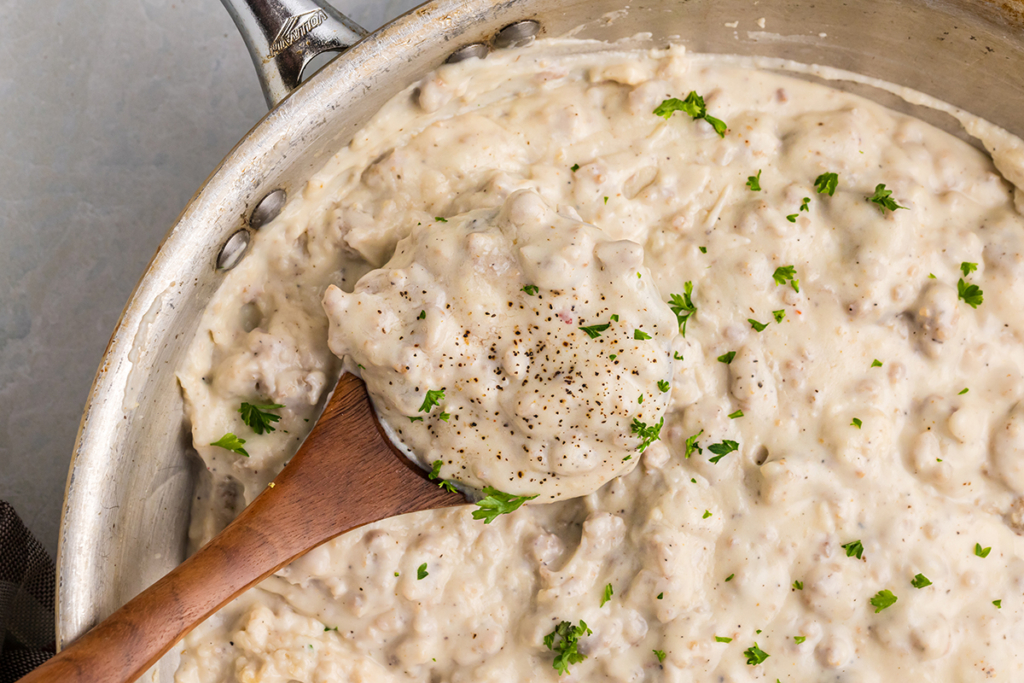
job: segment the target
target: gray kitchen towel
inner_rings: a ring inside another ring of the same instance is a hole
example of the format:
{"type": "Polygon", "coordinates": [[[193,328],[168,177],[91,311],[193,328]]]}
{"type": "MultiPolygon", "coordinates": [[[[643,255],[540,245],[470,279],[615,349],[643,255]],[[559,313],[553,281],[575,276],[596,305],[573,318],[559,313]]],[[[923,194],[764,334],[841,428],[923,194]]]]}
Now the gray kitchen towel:
{"type": "Polygon", "coordinates": [[[9,504],[0,500],[0,683],[12,683],[50,658],[55,650],[54,611],[55,589],[55,566],[40,544],[31,534],[9,504]]]}

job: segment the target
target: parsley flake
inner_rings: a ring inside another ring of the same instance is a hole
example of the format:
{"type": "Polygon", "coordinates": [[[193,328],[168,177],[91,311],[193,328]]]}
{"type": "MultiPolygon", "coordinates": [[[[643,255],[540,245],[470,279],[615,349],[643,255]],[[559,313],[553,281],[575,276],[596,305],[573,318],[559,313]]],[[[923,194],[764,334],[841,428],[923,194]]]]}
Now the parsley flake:
{"type": "Polygon", "coordinates": [[[674,294],[670,295],[669,307],[675,315],[683,337],[686,335],[686,325],[689,318],[696,313],[697,310],[692,301],[693,286],[692,281],[687,281],[684,285],[684,295],[674,294]]]}
{"type": "Polygon", "coordinates": [[[607,205],[609,198],[608,196],[604,196],[603,199],[604,204],[607,205]]]}
{"type": "Polygon", "coordinates": [[[743,413],[742,409],[739,409],[727,416],[731,419],[735,419],[739,418],[744,417],[744,413],[743,413]]]}
{"type": "Polygon", "coordinates": [[[736,351],[731,351],[717,357],[718,361],[728,365],[732,362],[736,354],[736,351]]]}
{"type": "Polygon", "coordinates": [[[634,329],[634,340],[648,340],[652,338],[650,335],[638,329],[634,329]]]}
{"type": "Polygon", "coordinates": [[[579,163],[574,163],[570,168],[571,171],[574,172],[578,171],[580,167],[579,163]]]}
{"type": "Polygon", "coordinates": [[[779,309],[781,310],[776,310],[772,312],[774,318],[777,323],[781,323],[785,318],[787,312],[783,309],[779,309]]]}
{"type": "Polygon", "coordinates": [[[978,264],[970,262],[961,262],[960,268],[963,273],[964,277],[966,277],[972,272],[977,271],[978,264]]]}
{"type": "Polygon", "coordinates": [[[650,426],[634,418],[631,427],[631,433],[638,435],[641,439],[641,443],[638,445],[637,450],[642,453],[654,442],[660,439],[660,432],[664,422],[664,417],[662,417],[659,422],[650,426]]]}
{"type": "Polygon", "coordinates": [[[958,391],[958,395],[962,395],[968,393],[969,389],[970,388],[965,387],[964,389],[959,392],[958,391]]]}
{"type": "Polygon", "coordinates": [[[605,324],[603,324],[588,326],[580,326],[580,329],[584,331],[590,338],[597,338],[601,336],[601,332],[606,331],[610,326],[610,322],[605,324]]]}
{"type": "Polygon", "coordinates": [[[854,417],[852,420],[851,425],[856,427],[859,429],[863,428],[862,427],[862,422],[863,421],[858,418],[854,417]]]}
{"type": "Polygon", "coordinates": [[[874,359],[871,364],[871,367],[882,367],[883,363],[877,359],[874,359]]]}
{"type": "Polygon", "coordinates": [[[536,296],[539,291],[539,287],[532,285],[526,285],[520,290],[531,296],[536,296]]]}
{"type": "Polygon", "coordinates": [[[425,310],[421,310],[420,314],[418,315],[417,319],[422,320],[426,318],[426,312],[425,310]]]}
{"type": "Polygon", "coordinates": [[[911,582],[912,586],[918,589],[921,589],[926,587],[932,585],[932,582],[926,577],[922,574],[918,573],[914,577],[911,582]]]}
{"type": "Polygon", "coordinates": [[[438,417],[443,421],[448,422],[450,419],[450,414],[446,412],[442,412],[438,417]]]}
{"type": "Polygon", "coordinates": [[[417,580],[422,580],[428,576],[429,576],[429,572],[427,570],[427,566],[429,565],[425,562],[419,566],[417,570],[417,580]]]}
{"type": "Polygon", "coordinates": [[[804,586],[803,582],[798,580],[795,580],[792,585],[793,589],[796,590],[803,590],[804,586]]]}
{"type": "Polygon", "coordinates": [[[446,218],[440,217],[435,217],[435,221],[438,222],[442,223],[446,223],[448,222],[446,218]]]}
{"type": "Polygon", "coordinates": [[[600,606],[602,607],[612,598],[613,594],[613,587],[610,583],[605,586],[603,595],[601,601],[600,606]]]}
{"type": "Polygon", "coordinates": [[[665,100],[652,112],[656,115],[666,119],[670,118],[675,111],[682,111],[690,116],[694,120],[705,119],[720,137],[724,137],[728,126],[722,121],[707,114],[706,104],[702,96],[698,95],[695,91],[691,91],[685,99],[671,98],[665,100]]]}
{"type": "Polygon", "coordinates": [[[703,450],[698,443],[697,440],[703,433],[703,428],[699,432],[687,438],[685,444],[685,458],[689,458],[695,452],[698,454],[702,454],[703,450]]]}
{"type": "Polygon", "coordinates": [[[793,639],[796,644],[801,644],[806,641],[806,637],[802,636],[794,636],[793,639]]]}
{"type": "Polygon", "coordinates": [[[664,662],[667,655],[664,651],[655,649],[653,652],[658,659],[659,662],[664,662]]]}
{"type": "Polygon", "coordinates": [[[253,430],[258,435],[275,431],[275,429],[270,423],[277,422],[281,419],[279,415],[274,414],[266,411],[281,409],[285,406],[279,404],[268,404],[264,405],[252,404],[242,402],[239,411],[243,422],[253,430]]]}
{"type": "Polygon", "coordinates": [[[707,249],[706,246],[699,246],[698,248],[701,252],[701,253],[705,254],[707,253],[707,249]]]}
{"type": "Polygon", "coordinates": [[[234,434],[229,432],[216,441],[211,443],[210,445],[224,448],[249,458],[247,451],[242,447],[246,440],[238,437],[234,434]]]}
{"type": "Polygon", "coordinates": [[[721,637],[716,635],[715,637],[715,641],[721,643],[728,643],[732,642],[733,639],[728,637],[721,637]]]}
{"type": "Polygon", "coordinates": [[[581,637],[592,634],[591,629],[581,619],[578,626],[573,626],[571,622],[563,621],[549,634],[544,637],[543,641],[545,646],[556,654],[552,664],[558,675],[569,674],[569,666],[583,661],[588,657],[578,652],[578,642],[581,637]]]}
{"type": "Polygon", "coordinates": [[[975,550],[975,555],[981,558],[987,558],[989,555],[992,549],[991,547],[983,548],[980,543],[976,543],[975,550]]]}
{"type": "Polygon", "coordinates": [[[712,514],[709,510],[705,510],[702,516],[702,519],[706,519],[712,516],[712,514]]]}
{"type": "Polygon", "coordinates": [[[724,457],[730,453],[738,450],[738,442],[731,440],[724,440],[721,442],[708,446],[709,451],[716,454],[715,457],[709,458],[709,462],[716,464],[724,457]]]}
{"type": "Polygon", "coordinates": [[[664,596],[664,595],[663,591],[662,593],[659,593],[657,597],[658,600],[662,600],[664,596]]]}
{"type": "Polygon", "coordinates": [[[483,519],[485,524],[489,524],[500,515],[513,512],[521,507],[525,502],[535,499],[538,495],[528,496],[518,496],[502,492],[490,486],[485,486],[483,490],[485,497],[476,503],[479,509],[473,511],[472,519],[483,519]]]}
{"type": "Polygon", "coordinates": [[[770,655],[759,648],[756,641],[753,646],[744,651],[743,653],[747,658],[746,662],[748,665],[755,666],[764,662],[770,655]]]}
{"type": "Polygon", "coordinates": [[[992,601],[992,603],[997,609],[1001,609],[1002,605],[1001,604],[1001,599],[996,600],[992,601]]]}
{"type": "Polygon", "coordinates": [[[776,269],[773,274],[773,278],[777,286],[786,284],[786,282],[790,282],[791,285],[796,292],[799,292],[799,281],[796,277],[796,271],[795,266],[791,265],[787,266],[782,266],[776,269]]]}
{"type": "Polygon", "coordinates": [[[968,286],[962,278],[958,280],[958,298],[964,300],[967,304],[976,309],[983,301],[983,292],[978,286],[973,284],[968,286]]]}
{"type": "Polygon", "coordinates": [[[838,174],[830,172],[828,172],[818,176],[814,182],[815,187],[819,194],[827,194],[833,197],[838,185],[838,174]]]}
{"type": "Polygon", "coordinates": [[[893,212],[899,209],[905,209],[909,208],[898,204],[891,197],[893,191],[886,189],[885,184],[878,184],[873,195],[867,199],[879,206],[881,212],[884,214],[886,209],[893,212]]]}
{"type": "Polygon", "coordinates": [[[804,212],[809,212],[809,207],[810,197],[804,197],[799,208],[799,211],[804,212]]]}
{"type": "Polygon", "coordinates": [[[445,400],[445,389],[443,388],[439,390],[428,390],[423,402],[419,408],[419,412],[429,413],[434,406],[439,406],[441,401],[445,400]]]}
{"type": "Polygon", "coordinates": [[[883,589],[870,599],[870,604],[877,609],[874,610],[876,614],[896,603],[898,599],[889,589],[883,589]]]}
{"type": "Polygon", "coordinates": [[[610,354],[609,357],[610,360],[613,361],[617,358],[617,354],[610,354]]]}
{"type": "Polygon", "coordinates": [[[856,556],[857,559],[862,559],[864,547],[860,540],[855,540],[840,546],[846,550],[847,557],[851,557],[856,556]]]}
{"type": "Polygon", "coordinates": [[[746,186],[752,191],[761,191],[760,180],[762,170],[761,172],[760,168],[755,176],[749,176],[746,182],[746,186]]]}
{"type": "Polygon", "coordinates": [[[642,394],[640,394],[638,398],[638,404],[642,404],[644,400],[644,395],[642,394]]]}
{"type": "Polygon", "coordinates": [[[798,217],[798,214],[791,214],[786,216],[786,218],[789,222],[794,223],[795,223],[798,217]]]}
{"type": "Polygon", "coordinates": [[[664,393],[668,392],[670,388],[670,383],[666,380],[658,380],[658,387],[661,392],[664,393]]]}
{"type": "Polygon", "coordinates": [[[619,322],[620,319],[618,314],[612,314],[609,319],[613,322],[619,322]]]}
{"type": "Polygon", "coordinates": [[[409,417],[410,422],[423,422],[423,418],[421,417],[409,417]]]}
{"type": "Polygon", "coordinates": [[[761,323],[753,319],[748,319],[748,321],[751,325],[755,331],[760,332],[767,328],[768,324],[761,323]]]}
{"type": "Polygon", "coordinates": [[[735,576],[735,574],[733,573],[726,577],[724,581],[727,582],[728,582],[732,581],[735,576]]]}
{"type": "MultiPolygon", "coordinates": [[[[432,463],[432,470],[427,474],[429,480],[439,480],[438,487],[452,493],[456,493],[458,492],[453,483],[447,480],[440,479],[440,470],[443,465],[443,461],[439,459],[432,463]]],[[[442,415],[442,419],[444,419],[444,415],[442,415]]]]}
{"type": "Polygon", "coordinates": [[[676,360],[683,361],[685,360],[683,356],[683,355],[678,352],[674,352],[673,357],[676,360]]]}

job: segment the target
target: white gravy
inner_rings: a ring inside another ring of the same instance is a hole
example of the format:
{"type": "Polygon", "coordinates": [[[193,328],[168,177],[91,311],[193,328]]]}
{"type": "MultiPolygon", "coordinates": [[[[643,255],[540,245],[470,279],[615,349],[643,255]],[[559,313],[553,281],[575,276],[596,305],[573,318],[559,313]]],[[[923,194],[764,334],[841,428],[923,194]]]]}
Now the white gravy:
{"type": "MultiPolygon", "coordinates": [[[[671,50],[556,55],[542,45],[442,68],[388,104],[256,237],[243,263],[226,275],[179,374],[197,447],[209,470],[196,496],[193,540],[204,542],[273,479],[294,451],[341,365],[329,346],[368,381],[381,414],[419,462],[463,486],[541,497],[488,525],[471,517],[474,506],[405,516],[364,527],[316,549],[239,598],[191,634],[182,645],[178,683],[326,681],[589,681],[946,683],[1024,680],[1024,223],[1011,182],[1024,172],[1006,152],[999,162],[947,133],[848,93],[728,61],[671,50]],[[560,678],[543,639],[563,621],[590,627],[578,642],[579,660],[560,678]],[[726,135],[679,110],[666,119],[652,113],[664,100],[699,92],[726,135]],[[275,432],[258,435],[240,419],[239,403],[282,404],[275,432]],[[694,309],[683,335],[668,302],[690,282],[694,309]],[[568,406],[554,374],[585,367],[596,380],[574,377],[568,406]],[[632,420],[651,425],[664,417],[659,437],[642,451],[632,420]],[[248,456],[210,445],[228,432],[245,439],[248,456]],[[870,201],[881,183],[901,208],[890,210],[870,201]],[[816,179],[837,173],[835,194],[818,193],[816,179]],[[441,390],[445,397],[421,412],[427,390],[441,390]],[[565,350],[539,360],[540,344],[565,350]],[[606,323],[600,338],[580,327],[606,323]]],[[[1021,150],[1020,141],[1004,137],[1000,149],[1021,150]]]]}

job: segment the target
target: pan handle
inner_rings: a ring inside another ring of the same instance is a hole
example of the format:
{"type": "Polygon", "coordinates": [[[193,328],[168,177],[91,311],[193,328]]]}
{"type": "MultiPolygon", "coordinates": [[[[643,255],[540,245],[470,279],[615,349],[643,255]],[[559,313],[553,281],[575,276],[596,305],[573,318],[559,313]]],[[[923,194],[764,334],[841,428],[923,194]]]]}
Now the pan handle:
{"type": "Polygon", "coordinates": [[[303,70],[315,56],[323,52],[345,50],[361,40],[368,32],[326,3],[319,0],[221,0],[243,37],[257,71],[262,89],[268,105],[272,109],[299,85],[303,70]]]}

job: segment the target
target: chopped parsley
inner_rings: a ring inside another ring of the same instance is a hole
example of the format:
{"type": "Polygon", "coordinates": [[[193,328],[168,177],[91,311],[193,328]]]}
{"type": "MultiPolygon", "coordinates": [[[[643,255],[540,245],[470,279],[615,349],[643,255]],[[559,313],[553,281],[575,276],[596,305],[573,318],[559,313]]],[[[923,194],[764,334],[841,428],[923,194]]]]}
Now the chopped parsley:
{"type": "Polygon", "coordinates": [[[242,402],[239,411],[243,422],[253,430],[258,435],[275,431],[274,427],[271,423],[277,422],[281,419],[279,415],[274,414],[267,411],[283,408],[284,406],[280,404],[269,404],[263,405],[253,404],[242,402]]]}
{"type": "Polygon", "coordinates": [[[667,655],[664,651],[655,649],[653,652],[658,659],[659,662],[664,662],[667,655]]]}
{"type": "Polygon", "coordinates": [[[441,401],[445,400],[445,389],[443,388],[439,390],[428,390],[423,402],[420,407],[419,412],[429,413],[434,406],[439,406],[441,401]]]}
{"type": "MultiPolygon", "coordinates": [[[[433,480],[439,480],[438,486],[443,489],[452,493],[458,493],[452,482],[440,478],[440,471],[443,464],[443,460],[439,459],[432,463],[432,468],[428,475],[428,479],[433,480]]],[[[444,415],[441,415],[442,419],[444,419],[444,415]]]]}
{"type": "Polygon", "coordinates": [[[670,118],[675,111],[682,111],[690,116],[694,120],[703,119],[709,123],[720,137],[724,137],[728,126],[722,121],[707,114],[706,104],[702,96],[698,95],[695,91],[691,91],[685,99],[671,98],[665,100],[652,112],[656,115],[666,119],[670,118]]]}
{"type": "Polygon", "coordinates": [[[619,322],[620,319],[618,314],[612,314],[609,319],[613,322],[619,322]]]}
{"type": "Polygon", "coordinates": [[[532,285],[526,285],[520,290],[531,296],[536,296],[539,291],[539,287],[532,285]]]}
{"type": "Polygon", "coordinates": [[[726,577],[724,581],[726,582],[730,582],[735,576],[735,574],[733,573],[726,577]]]}
{"type": "Polygon", "coordinates": [[[641,443],[638,445],[637,450],[642,453],[654,442],[660,439],[660,432],[664,422],[664,416],[659,421],[659,422],[650,426],[634,418],[631,427],[631,433],[638,435],[641,439],[641,443]]]}
{"type": "Polygon", "coordinates": [[[613,361],[617,358],[617,354],[610,354],[609,357],[609,359],[613,361]]]}
{"type": "Polygon", "coordinates": [[[442,223],[446,223],[448,222],[446,218],[440,217],[435,217],[435,221],[438,222],[442,223]]]}
{"type": "Polygon", "coordinates": [[[856,556],[857,559],[862,559],[864,547],[860,540],[855,540],[840,546],[845,549],[847,557],[851,557],[856,556]]]}
{"type": "Polygon", "coordinates": [[[833,197],[838,185],[838,174],[830,172],[828,172],[818,176],[814,183],[816,189],[819,194],[827,194],[833,197]]]}
{"type": "Polygon", "coordinates": [[[429,576],[429,572],[427,570],[427,566],[429,565],[425,562],[419,566],[417,570],[417,580],[421,580],[429,576]]]}
{"type": "Polygon", "coordinates": [[[787,312],[783,309],[779,309],[781,310],[776,310],[772,312],[774,318],[777,323],[781,323],[785,318],[787,312]]]}
{"type": "Polygon", "coordinates": [[[476,503],[478,509],[473,511],[472,519],[483,519],[485,524],[489,524],[500,515],[513,512],[521,507],[524,503],[537,497],[537,495],[529,496],[518,496],[502,492],[490,486],[485,486],[483,490],[485,497],[476,503]]]}
{"type": "Polygon", "coordinates": [[[575,172],[579,170],[580,166],[578,163],[574,163],[572,167],[569,168],[573,172],[575,172]]]}
{"type": "Polygon", "coordinates": [[[658,387],[661,392],[664,393],[668,392],[670,388],[670,383],[666,380],[658,380],[658,387]]]}
{"type": "Polygon", "coordinates": [[[702,516],[702,519],[706,519],[712,516],[712,514],[709,510],[705,510],[705,511],[702,516]]]}
{"type": "Polygon", "coordinates": [[[234,434],[229,432],[216,441],[211,443],[210,445],[224,448],[249,458],[247,451],[242,447],[246,440],[238,437],[234,434]]]}
{"type": "Polygon", "coordinates": [[[604,204],[607,205],[609,198],[608,196],[604,196],[603,199],[604,204]]]}
{"type": "Polygon", "coordinates": [[[745,650],[743,654],[747,657],[746,663],[749,665],[754,666],[758,665],[764,662],[770,655],[759,648],[756,641],[753,646],[745,650]]]}
{"type": "Polygon", "coordinates": [[[642,394],[640,394],[638,398],[638,403],[641,404],[643,403],[644,399],[644,395],[642,394]]]}
{"type": "Polygon", "coordinates": [[[799,211],[804,212],[809,212],[809,207],[810,197],[804,197],[799,208],[799,211]]]}
{"type": "Polygon", "coordinates": [[[958,395],[962,395],[968,393],[969,389],[970,388],[965,387],[964,389],[959,392],[958,391],[958,395]]]}
{"type": "Polygon", "coordinates": [[[689,458],[695,452],[698,454],[702,454],[703,450],[698,443],[697,440],[703,433],[703,428],[699,432],[687,438],[685,444],[685,458],[689,458]]]}
{"type": "Polygon", "coordinates": [[[658,600],[662,600],[664,596],[664,593],[662,592],[658,594],[657,598],[658,600]]]}
{"type": "Polygon", "coordinates": [[[732,362],[736,354],[736,351],[731,351],[717,357],[718,361],[728,365],[732,362]]]}
{"type": "Polygon", "coordinates": [[[612,598],[613,594],[613,587],[610,583],[605,586],[603,595],[601,601],[600,606],[602,607],[612,598]]]}
{"type": "Polygon", "coordinates": [[[724,440],[721,442],[708,446],[709,451],[716,454],[715,457],[709,458],[709,462],[716,464],[724,457],[730,453],[738,450],[738,442],[731,440],[724,440]]]}
{"type": "Polygon", "coordinates": [[[686,325],[690,317],[695,314],[697,310],[692,301],[693,286],[692,281],[687,281],[684,285],[684,295],[674,294],[670,295],[669,307],[675,315],[682,334],[685,338],[686,332],[686,325]]]}
{"type": "Polygon", "coordinates": [[[731,419],[736,419],[744,416],[742,409],[739,409],[727,416],[731,419]]]}
{"type": "Polygon", "coordinates": [[[791,214],[786,216],[786,218],[789,222],[794,223],[795,223],[798,217],[798,214],[791,214]]]}
{"type": "Polygon", "coordinates": [[[676,360],[683,361],[685,360],[683,356],[683,355],[678,352],[674,352],[673,357],[676,360]]]}
{"type": "Polygon", "coordinates": [[[446,412],[442,412],[438,417],[443,421],[447,422],[449,421],[451,416],[450,414],[446,412]]]}
{"type": "Polygon", "coordinates": [[[790,282],[791,285],[796,292],[799,292],[799,281],[796,277],[796,271],[795,266],[791,265],[787,266],[782,266],[776,269],[773,274],[773,278],[777,286],[786,284],[786,282],[790,282]]]}
{"type": "Polygon", "coordinates": [[[420,314],[418,315],[417,319],[422,320],[426,318],[426,312],[425,310],[421,310],[420,314]]]}
{"type": "Polygon", "coordinates": [[[601,336],[601,332],[606,331],[610,326],[610,322],[605,324],[603,324],[588,326],[580,326],[580,329],[584,331],[590,338],[597,338],[601,336]]]}
{"type": "Polygon", "coordinates": [[[801,644],[806,641],[806,637],[802,636],[794,636],[793,639],[796,644],[801,644]]]}
{"type": "Polygon", "coordinates": [[[715,641],[721,643],[728,643],[732,642],[733,639],[728,637],[721,637],[716,635],[715,637],[715,641]]]}
{"type": "Polygon", "coordinates": [[[893,191],[886,189],[885,184],[878,184],[873,195],[867,199],[879,206],[881,212],[884,214],[885,210],[893,212],[899,209],[905,209],[909,208],[898,204],[891,197],[893,191]]]}
{"type": "Polygon", "coordinates": [[[960,268],[963,273],[964,277],[966,277],[972,272],[977,271],[978,264],[970,262],[961,262],[960,268]]]}
{"type": "Polygon", "coordinates": [[[798,580],[795,580],[792,585],[793,589],[796,590],[803,590],[804,586],[803,582],[798,580]]]}
{"type": "Polygon", "coordinates": [[[896,603],[898,599],[889,589],[883,589],[870,599],[870,604],[877,609],[874,610],[876,614],[896,603]]]}
{"type": "Polygon", "coordinates": [[[997,609],[1001,609],[1002,605],[1001,604],[1001,599],[996,600],[992,601],[992,603],[997,609]]]}
{"type": "Polygon", "coordinates": [[[871,367],[882,367],[883,363],[877,359],[874,359],[871,364],[871,367]]]}
{"type": "Polygon", "coordinates": [[[862,427],[862,422],[863,421],[858,418],[854,417],[852,420],[851,425],[856,427],[859,429],[863,428],[862,427]]]}
{"type": "Polygon", "coordinates": [[[932,585],[932,582],[926,577],[922,574],[918,573],[914,577],[911,582],[912,586],[918,589],[921,589],[926,587],[932,585]]]}
{"type": "Polygon", "coordinates": [[[980,543],[976,543],[975,550],[975,555],[981,558],[987,558],[989,555],[992,549],[991,547],[983,548],[980,543]]]}
{"type": "Polygon", "coordinates": [[[754,330],[760,332],[767,328],[768,324],[761,323],[753,319],[748,319],[748,321],[751,325],[754,330]]]}
{"type": "Polygon", "coordinates": [[[752,191],[761,191],[760,180],[762,170],[761,172],[760,168],[755,176],[749,176],[746,182],[746,186],[752,191]]]}
{"type": "Polygon", "coordinates": [[[558,675],[569,674],[569,666],[584,661],[587,656],[578,652],[578,642],[581,637],[592,634],[591,629],[581,619],[578,626],[573,626],[571,622],[565,621],[560,622],[554,630],[543,639],[544,645],[556,654],[552,664],[558,675]]]}
{"type": "Polygon", "coordinates": [[[701,252],[701,253],[705,254],[707,253],[707,249],[706,246],[699,246],[698,248],[701,252]]]}
{"type": "Polygon", "coordinates": [[[975,284],[968,285],[962,278],[958,280],[958,298],[964,300],[967,304],[976,309],[983,301],[983,291],[975,284]]]}
{"type": "Polygon", "coordinates": [[[410,422],[423,422],[423,418],[421,417],[409,417],[410,422]]]}
{"type": "Polygon", "coordinates": [[[647,340],[651,339],[651,336],[639,329],[634,329],[634,340],[647,340]]]}

